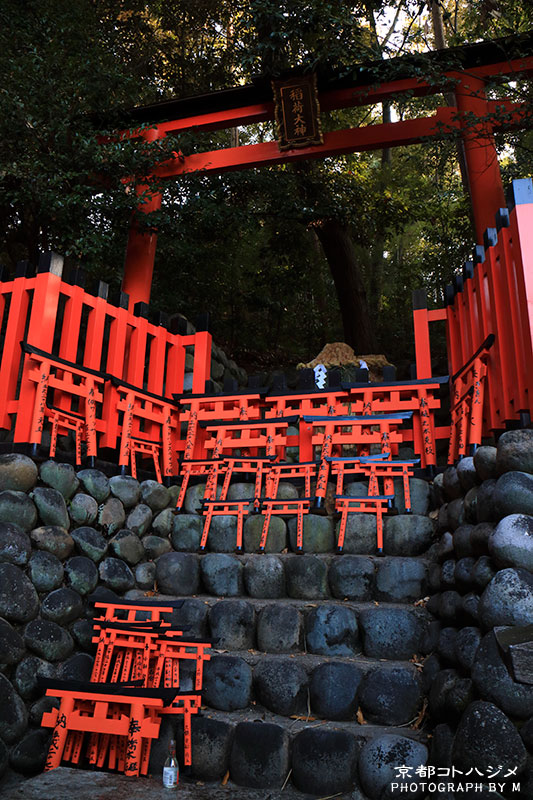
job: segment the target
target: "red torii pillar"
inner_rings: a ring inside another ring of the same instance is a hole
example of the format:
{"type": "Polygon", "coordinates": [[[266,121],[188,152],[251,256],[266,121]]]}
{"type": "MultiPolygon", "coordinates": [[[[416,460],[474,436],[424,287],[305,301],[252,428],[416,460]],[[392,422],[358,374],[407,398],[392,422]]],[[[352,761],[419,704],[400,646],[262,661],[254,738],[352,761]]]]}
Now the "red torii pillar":
{"type": "MultiPolygon", "coordinates": [[[[141,231],[134,219],[130,227],[126,252],[122,290],[129,295],[129,308],[131,312],[137,302],[149,304],[157,242],[157,234],[156,230],[148,231],[141,231]]],[[[162,196],[161,192],[154,192],[148,201],[139,204],[137,211],[148,214],[161,208],[162,196]]],[[[143,132],[143,137],[148,141],[154,141],[165,136],[165,133],[161,133],[155,128],[143,132]]],[[[150,186],[146,184],[138,184],[135,188],[136,193],[139,197],[145,192],[150,192],[150,186]]]]}
{"type": "Polygon", "coordinates": [[[506,203],[492,127],[487,118],[490,112],[485,92],[485,82],[480,78],[464,73],[458,73],[455,93],[458,112],[460,113],[471,201],[475,226],[477,244],[483,244],[483,235],[486,229],[494,226],[495,215],[500,207],[505,207],[506,203]]]}

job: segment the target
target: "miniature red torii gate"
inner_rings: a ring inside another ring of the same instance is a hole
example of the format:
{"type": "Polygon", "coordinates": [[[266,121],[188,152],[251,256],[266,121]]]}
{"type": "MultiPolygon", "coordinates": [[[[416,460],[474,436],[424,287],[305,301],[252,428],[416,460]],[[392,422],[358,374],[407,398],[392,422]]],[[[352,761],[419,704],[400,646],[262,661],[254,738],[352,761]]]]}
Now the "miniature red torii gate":
{"type": "MultiPolygon", "coordinates": [[[[358,80],[337,80],[322,88],[319,83],[318,100],[322,111],[373,104],[406,94],[418,97],[449,91],[455,92],[456,106],[440,106],[435,115],[396,122],[325,132],[322,144],[281,152],[276,141],[220,149],[184,156],[180,154],[156,167],[152,176],[161,179],[175,178],[190,172],[219,173],[293,161],[413,144],[440,137],[446,132],[459,132],[463,139],[477,241],[482,243],[484,231],[492,225],[495,210],[506,205],[493,134],[494,128],[502,127],[505,117],[505,127],[523,125],[527,110],[525,105],[505,100],[488,100],[484,91],[488,79],[533,74],[533,56],[508,57],[507,48],[519,42],[523,48],[533,52],[533,36],[521,36],[442,51],[425,56],[428,60],[443,64],[438,81],[421,78],[400,77],[379,83],[370,69],[361,69],[358,80]],[[451,54],[459,60],[453,69],[445,66],[451,54]]],[[[167,134],[195,128],[205,131],[219,130],[272,120],[274,116],[274,106],[269,84],[261,86],[246,86],[133,109],[130,118],[136,122],[151,122],[151,127],[136,134],[150,141],[164,138],[167,134]]],[[[129,296],[131,306],[138,302],[149,302],[158,233],[142,231],[133,221],[130,229],[125,262],[123,289],[129,296]]],[[[160,209],[162,194],[154,191],[149,200],[138,207],[144,213],[160,209]]],[[[146,178],[136,186],[139,196],[149,188],[146,178]]],[[[409,58],[388,60],[387,67],[395,63],[410,63],[409,58]]]]}

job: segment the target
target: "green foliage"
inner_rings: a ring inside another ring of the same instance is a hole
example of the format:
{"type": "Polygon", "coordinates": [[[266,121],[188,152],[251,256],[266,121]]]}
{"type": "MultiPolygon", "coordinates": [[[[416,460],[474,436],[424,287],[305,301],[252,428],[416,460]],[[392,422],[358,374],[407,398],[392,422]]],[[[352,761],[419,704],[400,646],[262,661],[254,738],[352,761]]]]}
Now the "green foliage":
{"type": "MultiPolygon", "coordinates": [[[[438,82],[441,66],[431,67],[420,51],[434,48],[426,5],[415,0],[358,0],[75,0],[3,0],[0,15],[0,257],[11,266],[20,258],[36,259],[39,250],[57,249],[104,279],[119,282],[128,227],[139,198],[126,188],[176,151],[187,153],[230,145],[229,131],[197,133],[152,142],[111,135],[122,126],[124,108],[215,90],[293,68],[316,69],[323,75],[358,75],[358,64],[381,58],[371,75],[391,79],[401,67],[390,55],[411,53],[410,74],[438,82]]],[[[365,153],[216,176],[194,174],[161,186],[152,181],[145,195],[164,190],[163,209],[150,215],[137,214],[141,224],[159,228],[159,240],[152,305],[191,316],[204,308],[213,312],[216,337],[251,368],[282,361],[292,363],[313,357],[326,341],[343,338],[335,287],[315,231],[324,219],[334,219],[349,227],[364,282],[379,348],[395,361],[410,361],[411,289],[426,286],[435,305],[441,304],[443,287],[471,249],[469,212],[457,167],[455,144],[452,140],[381,153],[365,153]]],[[[442,0],[444,27],[450,46],[532,28],[532,4],[513,0],[442,0]]],[[[532,134],[515,132],[498,138],[506,180],[530,172],[532,134]]],[[[382,122],[382,107],[346,109],[323,115],[323,130],[382,122]]],[[[405,119],[432,113],[443,98],[417,99],[407,95],[395,105],[395,116],[405,119]]],[[[240,144],[272,139],[272,125],[264,123],[239,130],[240,144]]],[[[511,89],[518,99],[528,98],[529,84],[518,81],[511,89]]],[[[492,86],[493,97],[508,96],[509,86],[492,86]]]]}

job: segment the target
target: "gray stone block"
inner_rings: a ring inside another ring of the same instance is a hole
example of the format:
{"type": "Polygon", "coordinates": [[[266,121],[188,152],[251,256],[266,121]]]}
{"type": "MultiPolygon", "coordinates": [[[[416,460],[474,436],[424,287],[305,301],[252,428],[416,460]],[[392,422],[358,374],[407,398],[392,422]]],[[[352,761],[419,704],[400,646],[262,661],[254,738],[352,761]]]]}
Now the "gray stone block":
{"type": "Polygon", "coordinates": [[[422,705],[423,694],[421,682],[415,666],[400,666],[396,667],[382,666],[369,671],[362,680],[359,689],[359,701],[364,717],[370,722],[383,725],[402,725],[415,719],[422,705]]]}
{"type": "Polygon", "coordinates": [[[196,514],[178,514],[174,517],[171,535],[171,543],[175,551],[195,551],[199,549],[204,522],[204,519],[196,514]]]}
{"type": "Polygon", "coordinates": [[[358,692],[361,681],[364,675],[364,669],[354,664],[333,661],[320,664],[312,672],[309,686],[311,706],[314,713],[323,718],[334,720],[354,720],[358,705],[358,692]]]}
{"type": "MultiPolygon", "coordinates": [[[[276,515],[271,517],[264,553],[279,553],[287,548],[287,526],[285,520],[280,516],[276,515]]],[[[243,535],[244,548],[246,552],[251,553],[257,552],[259,549],[265,516],[261,514],[251,514],[245,519],[243,535]]]]}
{"type": "Polygon", "coordinates": [[[302,649],[302,620],[298,609],[291,605],[275,604],[269,604],[261,612],[258,619],[257,630],[258,649],[264,652],[279,653],[297,652],[302,649]]]}
{"type": "Polygon", "coordinates": [[[209,623],[212,637],[215,641],[217,648],[232,650],[247,650],[255,646],[255,611],[251,603],[243,600],[227,600],[218,602],[209,611],[209,623]]]}
{"type": "Polygon", "coordinates": [[[291,557],[285,560],[285,570],[287,593],[289,597],[300,599],[318,599],[327,597],[327,567],[324,561],[315,556],[309,555],[291,557]]]}
{"type": "MultiPolygon", "coordinates": [[[[188,514],[201,514],[202,506],[201,502],[204,497],[206,486],[205,482],[188,487],[186,492],[183,506],[183,510],[188,514]]],[[[218,485],[216,495],[217,499],[220,497],[221,487],[218,485]]]]}
{"type": "MultiPolygon", "coordinates": [[[[321,553],[332,551],[337,543],[334,537],[333,523],[329,517],[312,514],[308,514],[303,517],[303,552],[308,553],[321,553]]],[[[289,521],[288,526],[290,546],[293,552],[297,552],[297,521],[296,517],[292,517],[289,521]]]]}
{"type": "Polygon", "coordinates": [[[359,616],[359,626],[362,633],[363,645],[365,655],[376,658],[395,659],[410,659],[415,653],[419,653],[425,630],[425,626],[419,616],[408,609],[394,608],[380,608],[376,607],[363,610],[359,616]]]}
{"type": "Polygon", "coordinates": [[[384,551],[386,555],[407,556],[416,556],[421,554],[429,548],[434,540],[434,528],[432,520],[427,517],[415,514],[389,517],[384,518],[384,551]]]}
{"type": "MultiPolygon", "coordinates": [[[[376,518],[374,514],[360,513],[353,513],[348,514],[345,532],[345,537],[343,547],[343,552],[347,554],[373,554],[377,552],[377,533],[376,518]]],[[[335,533],[335,546],[338,540],[340,529],[340,519],[337,523],[335,533]]]]}
{"type": "Polygon", "coordinates": [[[477,501],[476,505],[477,519],[477,523],[486,522],[490,522],[494,519],[493,496],[496,484],[496,480],[492,479],[483,481],[477,492],[477,501]]]}
{"type": "Polygon", "coordinates": [[[308,679],[307,672],[297,660],[264,657],[260,659],[254,669],[253,676],[255,691],[259,702],[273,713],[288,716],[302,713],[307,710],[307,695],[308,679]]]}
{"type": "Polygon", "coordinates": [[[371,600],[374,584],[375,574],[374,562],[370,557],[351,555],[343,555],[334,559],[329,568],[329,583],[332,595],[338,599],[361,600],[371,600]]]}
{"type": "Polygon", "coordinates": [[[443,489],[446,496],[449,501],[462,497],[464,495],[455,466],[449,466],[444,470],[443,477],[443,489]]]}
{"type": "Polygon", "coordinates": [[[75,681],[86,683],[90,683],[94,662],[94,657],[87,653],[76,653],[62,663],[58,665],[56,674],[58,679],[62,680],[75,681]]]}
{"type": "Polygon", "coordinates": [[[358,652],[358,627],[356,615],[350,608],[336,604],[329,604],[320,606],[311,610],[306,619],[306,636],[307,648],[309,652],[330,656],[351,656],[358,652]]]}
{"type": "Polygon", "coordinates": [[[197,594],[199,589],[199,565],[197,556],[186,553],[168,553],[163,555],[158,559],[156,567],[156,578],[159,589],[162,593],[176,596],[197,594]]]}
{"type": "Polygon", "coordinates": [[[481,631],[476,627],[467,626],[458,631],[455,644],[455,650],[458,662],[469,673],[472,667],[477,649],[481,641],[481,631]]]}
{"type": "Polygon", "coordinates": [[[249,556],[244,568],[244,583],[248,594],[253,597],[258,598],[275,599],[285,596],[285,573],[282,560],[274,555],[264,555],[249,556]]]}
{"type": "MultiPolygon", "coordinates": [[[[426,480],[418,478],[409,478],[409,486],[411,505],[411,513],[421,515],[426,515],[430,507],[430,485],[426,480]]],[[[397,477],[394,481],[395,507],[400,514],[404,514],[406,509],[403,482],[403,480],[397,477]]]]}
{"type": "Polygon", "coordinates": [[[209,594],[217,596],[237,596],[243,594],[243,567],[238,557],[227,555],[223,553],[210,553],[202,557],[201,562],[201,574],[203,583],[206,590],[209,594]]]}
{"type": "Polygon", "coordinates": [[[355,785],[360,742],[353,734],[339,730],[326,730],[318,728],[306,728],[295,736],[293,741],[292,764],[292,780],[298,790],[315,795],[329,795],[351,790],[355,785]]]}
{"type": "Polygon", "coordinates": [[[462,498],[458,498],[449,502],[447,506],[447,517],[450,530],[455,531],[460,526],[464,524],[466,520],[464,501],[462,498]]]}
{"type": "Polygon", "coordinates": [[[240,785],[255,788],[270,788],[280,789],[283,785],[289,771],[289,737],[287,731],[278,725],[260,722],[241,722],[236,726],[230,760],[230,774],[233,781],[240,785]]]}
{"type": "Polygon", "coordinates": [[[174,609],[170,618],[173,625],[179,629],[187,630],[187,635],[205,638],[207,634],[207,617],[209,606],[205,601],[193,598],[183,600],[181,607],[174,609]]]}
{"type": "Polygon", "coordinates": [[[237,545],[237,515],[221,515],[212,517],[207,543],[207,549],[212,552],[227,553],[235,552],[237,545]]]}
{"type": "Polygon", "coordinates": [[[473,525],[465,523],[456,529],[453,534],[453,539],[455,554],[458,559],[465,557],[469,557],[473,555],[472,534],[474,527],[473,525]]]}
{"type": "Polygon", "coordinates": [[[373,738],[365,744],[361,751],[358,764],[361,786],[371,800],[381,800],[384,792],[391,783],[398,780],[397,766],[408,765],[425,766],[428,759],[428,749],[422,744],[412,739],[400,736],[385,734],[373,738]]]}
{"type": "Polygon", "coordinates": [[[395,602],[416,601],[426,594],[428,566],[426,562],[413,558],[403,558],[386,558],[378,563],[376,577],[376,596],[380,599],[395,602]]]}
{"type": "Polygon", "coordinates": [[[212,657],[210,661],[205,664],[204,673],[203,700],[206,704],[213,708],[225,711],[232,711],[248,707],[250,703],[252,684],[252,669],[242,658],[233,656],[217,655],[212,657]]]}

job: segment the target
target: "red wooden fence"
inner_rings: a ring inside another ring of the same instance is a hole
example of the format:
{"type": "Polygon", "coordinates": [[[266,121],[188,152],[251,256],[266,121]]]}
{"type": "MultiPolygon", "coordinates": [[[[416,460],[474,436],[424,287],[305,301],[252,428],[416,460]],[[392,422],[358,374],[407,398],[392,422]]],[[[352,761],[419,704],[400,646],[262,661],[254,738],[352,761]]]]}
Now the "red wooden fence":
{"type": "MultiPolygon", "coordinates": [[[[133,314],[127,310],[127,295],[122,295],[118,306],[107,301],[107,284],[100,283],[96,294],[91,294],[80,285],[79,274],[68,281],[63,278],[63,259],[53,252],[41,256],[36,276],[28,277],[29,264],[19,264],[13,280],[0,282],[0,331],[3,337],[0,367],[0,428],[14,429],[14,443],[30,443],[35,440],[35,426],[40,426],[36,414],[38,391],[43,392],[43,404],[47,393],[35,378],[35,367],[43,364],[44,353],[48,370],[52,366],[62,383],[56,383],[54,401],[58,409],[70,412],[75,416],[78,403],[87,400],[80,388],[80,372],[98,373],[107,381],[103,403],[106,425],[100,427],[100,446],[116,447],[118,432],[117,418],[121,384],[172,402],[172,394],[183,392],[187,347],[194,352],[192,393],[204,393],[210,373],[212,339],[208,330],[187,335],[171,332],[165,325],[148,322],[146,305],[138,303],[133,314]],[[31,353],[33,347],[41,356],[31,353]],[[115,418],[115,424],[107,424],[115,418]]],[[[139,405],[146,406],[145,397],[139,405]]]]}
{"type": "MultiPolygon", "coordinates": [[[[482,417],[482,434],[486,436],[518,423],[526,424],[530,421],[533,402],[533,184],[531,179],[514,180],[510,189],[508,208],[499,209],[495,219],[497,227],[486,229],[483,246],[476,246],[473,261],[467,262],[461,274],[455,276],[453,284],[446,287],[446,308],[429,312],[420,291],[414,294],[414,319],[418,377],[430,377],[431,369],[428,322],[445,319],[453,407],[457,420],[464,420],[472,410],[472,395],[481,388],[478,379],[482,370],[484,383],[482,417]],[[480,355],[483,359],[477,366],[469,385],[465,378],[480,355]],[[460,408],[461,402],[469,404],[470,411],[460,408]],[[490,348],[483,347],[490,340],[490,348]]],[[[452,439],[449,456],[450,463],[476,447],[481,441],[480,435],[470,427],[466,441],[461,432],[452,439]]]]}

